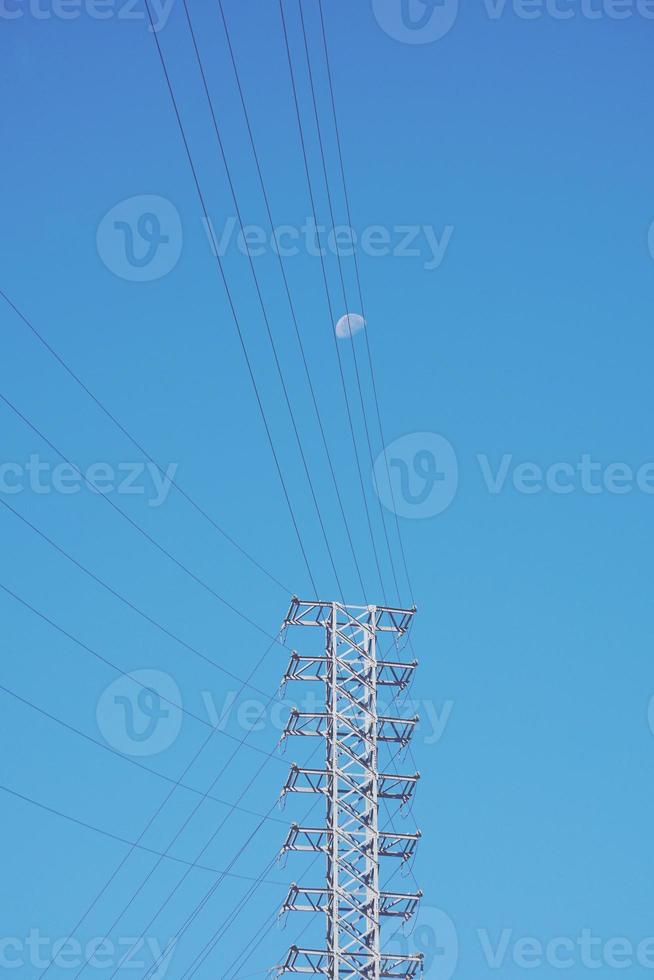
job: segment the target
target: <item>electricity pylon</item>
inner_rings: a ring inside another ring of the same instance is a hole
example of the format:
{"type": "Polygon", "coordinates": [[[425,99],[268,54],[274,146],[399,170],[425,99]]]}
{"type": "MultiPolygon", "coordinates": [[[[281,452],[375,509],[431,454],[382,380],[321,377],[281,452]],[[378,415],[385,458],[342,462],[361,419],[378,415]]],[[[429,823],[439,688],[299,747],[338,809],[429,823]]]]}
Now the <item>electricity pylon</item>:
{"type": "Polygon", "coordinates": [[[306,713],[293,708],[281,741],[293,736],[324,738],[326,747],[325,769],[303,768],[293,764],[282,793],[320,793],[326,797],[326,825],[320,828],[292,825],[282,852],[323,852],[326,856],[326,882],[320,887],[303,887],[293,883],[281,911],[322,912],[326,917],[326,949],[291,947],[277,973],[321,974],[333,980],[393,978],[397,980],[410,980],[422,971],[422,955],[394,955],[381,951],[381,917],[409,920],[417,908],[421,894],[380,890],[380,859],[393,858],[406,862],[413,858],[420,834],[401,834],[379,830],[379,800],[409,802],[420,774],[401,776],[379,770],[379,747],[387,744],[406,747],[418,720],[378,714],[378,689],[405,690],[418,664],[378,657],[378,640],[388,634],[396,643],[408,630],[415,611],[381,606],[346,606],[336,602],[302,601],[294,597],[283,627],[317,627],[325,632],[325,653],[301,655],[294,651],[283,681],[319,682],[325,686],[325,711],[306,713]]]}

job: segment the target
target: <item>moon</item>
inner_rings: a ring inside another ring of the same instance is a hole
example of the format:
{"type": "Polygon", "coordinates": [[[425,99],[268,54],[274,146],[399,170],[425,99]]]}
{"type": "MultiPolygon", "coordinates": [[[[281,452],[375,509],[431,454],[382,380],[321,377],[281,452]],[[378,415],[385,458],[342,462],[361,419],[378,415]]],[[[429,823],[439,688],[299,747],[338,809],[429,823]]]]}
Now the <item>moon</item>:
{"type": "Polygon", "coordinates": [[[347,313],[339,319],[335,327],[336,336],[341,339],[351,337],[363,330],[366,326],[366,322],[364,318],[358,314],[351,313],[347,313]]]}

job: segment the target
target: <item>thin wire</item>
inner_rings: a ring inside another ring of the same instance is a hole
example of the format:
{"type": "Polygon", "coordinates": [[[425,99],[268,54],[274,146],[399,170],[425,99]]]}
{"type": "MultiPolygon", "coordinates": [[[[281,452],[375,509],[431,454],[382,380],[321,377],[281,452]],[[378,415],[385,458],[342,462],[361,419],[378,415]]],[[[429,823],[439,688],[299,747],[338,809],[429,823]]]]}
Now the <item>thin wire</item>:
{"type": "MultiPolygon", "coordinates": [[[[233,971],[235,966],[239,968],[243,967],[248,961],[261,943],[267,936],[276,923],[280,913],[276,910],[266,919],[243,949],[233,961],[222,976],[220,980],[228,980],[229,974],[233,971]],[[273,921],[268,926],[269,918],[273,921]],[[240,959],[246,953],[245,959],[240,959]]],[[[309,873],[312,868],[320,857],[321,853],[319,851],[307,866],[305,873],[309,873]]],[[[307,929],[310,924],[310,920],[303,928],[301,932],[296,939],[296,944],[307,929]]]]}
{"type": "MultiPolygon", "coordinates": [[[[115,512],[119,514],[161,553],[165,556],[223,605],[269,639],[279,642],[275,637],[227,600],[163,546],[135,521],[106,494],[100,494],[101,499],[107,502],[115,512]]],[[[61,450],[4,395],[0,392],[0,400],[53,450],[64,460],[97,496],[97,491],[93,484],[88,478],[61,450]]]]}
{"type": "MultiPolygon", "coordinates": [[[[217,732],[236,742],[240,745],[240,739],[228,732],[213,726],[203,718],[181,704],[152,689],[138,680],[74,635],[51,619],[28,601],[24,599],[5,585],[0,582],[0,589],[26,608],[68,639],[103,663],[121,676],[126,678],[143,690],[155,695],[161,700],[208,728],[213,732],[217,732]]],[[[247,746],[269,758],[277,758],[274,754],[255,746],[247,746]]],[[[272,649],[272,643],[265,653],[272,649]]]]}
{"type": "MultiPolygon", "coordinates": [[[[207,224],[210,227],[207,210],[204,204],[204,200],[201,189],[188,144],[178,108],[170,80],[161,48],[158,40],[155,36],[155,41],[166,80],[182,137],[194,178],[207,224]]],[[[250,363],[248,358],[239,324],[231,298],[231,295],[224,274],[220,258],[216,248],[216,257],[221,275],[227,294],[241,342],[248,367],[250,369],[250,363]]],[[[130,900],[128,904],[120,915],[118,921],[130,905],[143,886],[141,885],[135,894],[130,900]]],[[[267,431],[269,431],[263,408],[259,399],[259,402],[262,413],[262,417],[267,431]]],[[[152,27],[153,26],[150,8],[147,0],[146,1],[146,6],[152,27]]],[[[258,399],[258,392],[253,374],[251,372],[251,376],[257,397],[258,399]]],[[[307,561],[307,568],[315,589],[315,583],[312,578],[310,568],[307,561]]],[[[276,460],[276,456],[272,440],[270,437],[271,448],[276,460]]],[[[298,539],[303,550],[302,540],[298,529],[298,539]]],[[[77,975],[80,976],[84,969],[86,964],[84,964],[77,975]]],[[[289,506],[293,520],[294,518],[289,499],[289,506]]],[[[201,804],[200,802],[194,811],[195,813],[201,804]]],[[[153,29],[153,37],[155,33],[153,29]]],[[[282,476],[280,469],[280,477],[282,476]]],[[[120,963],[118,968],[120,968],[120,963]]],[[[272,336],[271,341],[272,344],[272,336]]],[[[290,402],[289,407],[290,410],[290,402]]]]}
{"type": "MultiPolygon", "coordinates": [[[[209,901],[217,889],[220,884],[222,879],[220,879],[208,890],[183,924],[180,930],[176,931],[176,938],[180,939],[197,918],[209,901]]],[[[155,962],[143,976],[141,980],[146,980],[154,971],[163,957],[163,955],[155,962]]],[[[208,951],[206,955],[212,950],[216,940],[216,933],[205,946],[202,952],[208,951]],[[211,949],[208,948],[211,944],[211,949]]],[[[230,862],[229,867],[233,867],[236,860],[242,852],[242,847],[237,853],[234,859],[230,862]]],[[[305,817],[306,820],[319,801],[314,801],[305,817]]],[[[215,836],[214,834],[205,847],[197,857],[200,858],[215,836]]],[[[319,745],[317,745],[309,756],[309,762],[317,752],[319,745]]],[[[144,931],[144,934],[152,926],[153,918],[144,931]]],[[[244,792],[252,785],[253,779],[244,792]]],[[[273,807],[277,805],[277,800],[273,807]]],[[[220,933],[221,926],[218,931],[220,933]]]]}
{"type": "MultiPolygon", "coordinates": [[[[181,980],[190,980],[197,972],[211,953],[213,949],[226,930],[230,927],[252,898],[255,892],[264,880],[262,876],[256,883],[250,886],[249,890],[237,904],[236,908],[231,911],[216,932],[213,939],[203,948],[182,976],[181,980]]],[[[267,873],[277,860],[277,853],[263,870],[262,875],[267,873]]]]}
{"type": "Polygon", "coordinates": [[[139,451],[180,494],[199,513],[237,550],[282,590],[288,593],[292,591],[285,586],[268,570],[250,554],[204,510],[154,458],[105,405],[89,388],[79,376],[49,343],[19,308],[14,303],[0,287],[0,296],[24,323],[43,346],[88,396],[139,451]]]}
{"type": "Polygon", "coordinates": [[[278,919],[278,911],[276,908],[271,915],[267,916],[263,923],[256,931],[244,948],[232,962],[225,972],[221,975],[221,980],[226,980],[234,967],[241,968],[251,957],[276,924],[278,919]],[[240,959],[247,953],[244,960],[240,959]]]}
{"type": "MultiPolygon", "coordinates": [[[[259,776],[270,759],[265,759],[262,765],[249,782],[236,801],[197,856],[196,860],[200,860],[220,831],[236,807],[259,776]]],[[[208,795],[216,785],[240,749],[238,747],[223,766],[207,791],[173,838],[167,847],[171,848],[203,804],[208,795]]],[[[137,944],[151,927],[159,915],[169,903],[190,872],[191,868],[173,888],[144,929],[142,935],[136,940],[137,944]]],[[[161,862],[159,861],[142,882],[105,934],[110,934],[128,909],[161,862]]],[[[178,939],[202,909],[220,883],[219,881],[206,897],[203,904],[192,915],[181,933],[176,934],[178,939]]],[[[272,696],[267,703],[263,706],[258,718],[262,718],[273,699],[272,696]]],[[[118,964],[112,977],[118,972],[123,962],[129,955],[129,950],[118,964]]],[[[244,734],[242,743],[246,742],[254,728],[244,734]]],[[[76,980],[80,976],[88,962],[88,959],[76,976],[76,980]]],[[[154,965],[153,970],[159,964],[158,960],[154,965]]],[[[260,827],[267,818],[263,818],[260,827]]],[[[274,809],[275,804],[268,813],[274,809]]]]}
{"type": "MultiPolygon", "coordinates": [[[[279,249],[275,249],[294,328],[313,405],[339,506],[362,593],[365,597],[366,592],[361,570],[344,506],[318,403],[297,317],[283,260],[279,249]]],[[[266,210],[271,233],[275,236],[275,227],[268,193],[265,182],[244,93],[228,26],[225,17],[222,0],[217,0],[235,79],[244,116],[250,144],[266,210]]]]}
{"type": "MultiPolygon", "coordinates": [[[[240,683],[245,683],[242,678],[209,657],[187,642],[139,608],[135,604],[97,576],[94,572],[80,562],[35,525],[4,500],[0,497],[0,503],[63,556],[97,583],[152,625],[199,658],[212,666],[231,679],[240,683]]],[[[267,692],[248,682],[246,686],[253,691],[267,697],[267,692]]]]}
{"type": "Polygon", "coordinates": [[[191,868],[249,881],[277,886],[285,886],[283,882],[269,880],[260,876],[256,877],[244,875],[188,861],[180,857],[169,854],[164,854],[154,849],[127,839],[113,832],[105,830],[30,797],[10,788],[0,783],[0,791],[18,799],[46,812],[118,843],[125,844],[149,854],[165,858],[173,863],[185,865],[191,868]]]}
{"type": "MultiPolygon", "coordinates": [[[[147,822],[137,841],[140,842],[174,794],[179,785],[186,776],[204,750],[208,745],[218,727],[211,729],[208,735],[181,774],[178,781],[159,805],[147,822]]],[[[67,937],[67,941],[74,935],[112,883],[133,852],[131,848],[115,869],[107,881],[83,913],[80,919],[72,929],[67,937]]],[[[271,643],[251,672],[250,677],[257,671],[274,644],[271,643]]],[[[40,975],[41,979],[47,974],[55,960],[54,955],[40,975]]],[[[206,794],[204,794],[198,806],[202,804],[206,798],[206,794]]],[[[231,758],[239,751],[240,746],[238,746],[231,758]]],[[[87,958],[82,967],[84,969],[89,960],[87,958]]],[[[241,741],[241,746],[245,740],[245,737],[241,741]]],[[[211,786],[209,792],[215,787],[211,786]]]]}
{"type": "MultiPolygon", "coordinates": [[[[193,864],[186,869],[182,877],[176,884],[151,918],[136,941],[132,944],[118,963],[109,980],[113,979],[132,952],[138,945],[163,910],[168,904],[191,872],[193,864]]],[[[163,858],[160,858],[136,890],[108,930],[104,934],[111,935],[114,929],[160,865],[163,858]]],[[[225,815],[195,860],[200,860],[210,845],[216,838],[236,807],[232,807],[225,815]]],[[[204,800],[200,800],[193,811],[185,820],[170,842],[165,853],[175,844],[194,816],[203,804],[204,800]]],[[[242,800],[248,790],[259,777],[267,763],[265,759],[236,801],[237,805],[242,800]]],[[[214,788],[224,773],[231,759],[222,768],[210,786],[208,792],[214,788]]],[[[248,843],[266,821],[263,817],[248,839],[248,843]]],[[[276,805],[276,801],[267,813],[270,814],[276,805]]],[[[83,966],[75,977],[79,977],[83,971],[83,966]]],[[[233,860],[228,867],[232,868],[233,860]]]]}
{"type": "MultiPolygon", "coordinates": [[[[266,308],[250,250],[247,250],[247,257],[272,354],[276,369],[281,385],[296,441],[330,562],[343,603],[344,596],[335,561],[306,457],[272,331],[268,314],[266,308]]],[[[231,172],[225,150],[197,41],[188,8],[187,0],[182,0],[185,14],[213,125],[241,233],[245,234],[244,224],[231,172]]]]}
{"type": "Polygon", "coordinates": [[[237,313],[210,222],[207,208],[174,92],[168,72],[153,19],[149,0],[144,0],[153,37],[157,50],[187,158],[190,166],[206,225],[211,235],[219,275],[224,287],[231,314],[237,333],[261,417],[266,433],[291,519],[310,581],[316,595],[318,591],[292,505],[259,391],[237,313]]]}
{"type": "MultiPolygon", "coordinates": [[[[157,770],[152,768],[135,757],[123,753],[77,728],[68,722],[52,714],[35,703],[4,686],[0,684],[0,690],[14,699],[70,732],[126,762],[130,763],[142,770],[167,782],[176,784],[176,780],[157,770]]],[[[202,795],[202,791],[185,783],[180,782],[177,787],[197,795],[202,795]]],[[[249,816],[261,817],[262,813],[239,806],[235,808],[249,816]]],[[[209,795],[208,798],[224,806],[231,806],[232,803],[214,795],[209,795]]],[[[286,825],[286,822],[278,818],[266,818],[276,823],[286,825]]]]}
{"type": "MultiPolygon", "coordinates": [[[[330,216],[331,226],[335,228],[335,217],[330,187],[321,127],[307,37],[301,0],[298,0],[298,5],[307,64],[309,83],[318,139],[321,161],[330,216]]],[[[371,468],[374,472],[374,459],[356,350],[356,346],[352,337],[351,346],[363,421],[371,468]]],[[[379,512],[393,577],[394,583],[400,606],[402,602],[392,551],[390,544],[384,512],[381,502],[378,496],[379,512]]],[[[340,250],[336,248],[336,255],[344,306],[347,313],[348,307],[348,302],[340,250]]]]}
{"type": "MultiPolygon", "coordinates": [[[[191,980],[208,957],[213,951],[224,934],[226,929],[230,927],[237,916],[241,912],[256,890],[258,886],[254,884],[246,896],[237,905],[219,927],[197,956],[193,962],[183,975],[182,980],[191,980]]],[[[316,799],[305,815],[303,822],[307,820],[320,801],[316,799]]],[[[270,867],[269,865],[261,874],[267,874],[270,867]]],[[[278,853],[273,857],[273,863],[277,859],[278,853]]],[[[230,870],[234,865],[234,860],[229,865],[230,870]]],[[[311,759],[315,753],[314,749],[309,758],[311,759]]]]}
{"type": "MultiPolygon", "coordinates": [[[[187,817],[168,845],[164,853],[167,854],[200,809],[246,741],[252,733],[252,729],[246,731],[233,753],[223,765],[218,774],[187,817]]],[[[163,858],[159,858],[153,867],[132,894],[127,903],[115,919],[109,929],[104,931],[102,935],[110,935],[115,927],[120,921],[160,865],[163,858]]],[[[251,784],[261,773],[270,760],[277,757],[270,753],[263,761],[255,776],[229,809],[212,838],[213,839],[240,803],[251,784]]],[[[111,976],[115,976],[125,960],[129,955],[130,949],[121,960],[111,976]]],[[[83,973],[90,960],[89,956],[75,976],[75,980],[83,973]]],[[[258,669],[269,651],[268,649],[254,669],[252,674],[258,669]]],[[[272,696],[260,712],[262,716],[272,702],[272,696]]],[[[181,880],[184,881],[192,869],[191,866],[181,880]]],[[[201,747],[200,752],[206,745],[208,740],[201,747]]],[[[200,857],[205,853],[206,847],[199,856],[200,857]]],[[[157,912],[152,921],[160,914],[157,912]]],[[[176,891],[177,885],[171,895],[176,891]]],[[[266,818],[261,818],[263,823],[266,818]]],[[[162,907],[166,906],[167,900],[162,907]]]]}
{"type": "MultiPolygon", "coordinates": [[[[88,576],[94,581],[165,635],[173,640],[202,660],[233,680],[243,684],[243,679],[179,637],[148,614],[143,611],[130,600],[117,591],[69,553],[7,502],[0,496],[0,503],[16,517],[45,541],[55,550],[88,576]]],[[[267,697],[267,693],[248,682],[247,687],[255,692],[267,697]]]]}
{"type": "MultiPolygon", "coordinates": [[[[334,317],[326,270],[322,248],[319,248],[321,267],[330,321],[330,329],[336,349],[340,378],[346,406],[348,421],[352,439],[356,464],[375,562],[385,604],[388,605],[369,509],[351,410],[340,350],[334,328],[334,317]]],[[[293,97],[305,171],[318,242],[320,238],[317,222],[317,213],[302,125],[296,83],[282,2],[279,0],[279,4],[292,89],[293,97]]]]}
{"type": "MultiPolygon", "coordinates": [[[[396,527],[406,580],[408,585],[411,602],[415,604],[414,596],[395,500],[386,450],[386,441],[383,427],[369,336],[369,331],[364,332],[376,409],[376,413],[384,458],[387,472],[388,484],[390,488],[396,527]]],[[[322,0],[318,0],[321,29],[327,69],[327,74],[335,131],[340,170],[342,180],[348,225],[352,228],[352,219],[340,135],[333,83],[322,4],[322,0]]],[[[365,311],[359,266],[356,245],[353,245],[353,253],[355,273],[358,293],[362,316],[365,320],[365,311]]]]}
{"type": "MultiPolygon", "coordinates": [[[[256,889],[265,879],[264,874],[273,866],[277,859],[277,854],[275,854],[272,859],[260,874],[255,881],[256,884],[252,888],[250,892],[239,901],[239,906],[243,901],[246,905],[256,889]]],[[[183,932],[185,932],[195,919],[197,914],[203,909],[207,902],[203,899],[196,908],[196,912],[186,920],[186,922],[183,927],[183,932]]],[[[158,967],[160,961],[165,958],[165,951],[156,962],[150,966],[142,976],[141,980],[148,980],[148,979],[158,967]]],[[[197,955],[185,973],[194,965],[197,960],[197,955]]],[[[179,940],[179,936],[175,936],[175,942],[179,940]]],[[[233,915],[234,911],[233,909],[228,918],[233,915]]],[[[231,921],[234,921],[235,916],[232,917],[231,921]]],[[[238,909],[239,913],[242,909],[238,909]]]]}

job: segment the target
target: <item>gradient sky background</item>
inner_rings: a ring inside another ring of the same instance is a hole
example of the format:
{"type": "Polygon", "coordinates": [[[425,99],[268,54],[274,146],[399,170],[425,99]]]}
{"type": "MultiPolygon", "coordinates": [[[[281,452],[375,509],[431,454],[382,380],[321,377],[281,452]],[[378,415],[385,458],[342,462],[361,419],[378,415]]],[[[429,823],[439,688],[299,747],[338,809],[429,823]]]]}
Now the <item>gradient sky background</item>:
{"type": "MultiPolygon", "coordinates": [[[[635,469],[654,459],[651,425],[652,306],[654,273],[647,237],[654,214],[651,105],[653,22],[642,15],[588,18],[574,2],[572,19],[519,17],[510,5],[494,18],[483,3],[464,3],[446,36],[424,44],[399,24],[399,3],[326,2],[324,8],[355,229],[411,225],[453,231],[441,265],[431,270],[424,236],[419,256],[360,255],[364,296],[387,440],[399,440],[408,466],[430,431],[449,439],[458,460],[458,485],[451,505],[437,517],[401,520],[418,613],[413,639],[421,667],[412,696],[428,703],[413,752],[423,778],[414,812],[399,824],[424,831],[414,874],[426,894],[413,943],[427,948],[429,978],[492,976],[477,930],[512,933],[501,976],[523,976],[510,951],[520,937],[626,937],[634,946],[654,933],[651,906],[654,737],[647,722],[652,683],[652,494],[585,493],[578,478],[569,494],[517,492],[510,475],[519,463],[624,463],[635,469]],[[500,494],[489,493],[477,457],[483,454],[494,469],[510,453],[510,474],[500,494]],[[439,739],[428,721],[434,710],[448,721],[439,739]]],[[[115,3],[100,20],[88,6],[65,20],[43,1],[40,7],[4,0],[0,48],[3,104],[2,289],[81,378],[158,461],[176,463],[178,482],[290,591],[311,593],[215,263],[144,9],[115,3]],[[182,219],[168,246],[180,260],[156,281],[129,281],[122,236],[102,220],[118,204],[118,220],[132,221],[144,207],[120,205],[139,194],[163,197],[182,219]]],[[[266,650],[267,639],[214,599],[87,489],[71,495],[26,489],[3,500],[161,624],[243,678],[266,650]]],[[[157,670],[173,678],[187,710],[205,719],[208,698],[221,712],[239,685],[167,638],[87,577],[2,506],[2,583],[124,671],[157,670]]],[[[0,923],[21,979],[40,976],[24,942],[32,929],[51,942],[67,936],[128,847],[2,792],[0,923]]],[[[135,840],[171,785],[54,723],[1,690],[2,786],[128,840],[135,840]]],[[[310,213],[278,6],[274,0],[226,1],[225,8],[276,223],[301,227],[310,213]]],[[[98,740],[134,752],[107,690],[117,675],[4,592],[1,685],[98,740]]],[[[2,302],[1,392],[77,465],[125,465],[143,458],[2,302]]],[[[173,490],[160,508],[146,494],[110,496],[133,520],[268,633],[275,633],[287,609],[289,593],[259,573],[173,490]]],[[[338,375],[319,262],[302,249],[285,264],[369,595],[380,599],[338,375]]],[[[336,592],[245,260],[232,246],[224,265],[301,529],[324,599],[336,592]]],[[[316,426],[275,258],[268,249],[255,265],[348,599],[362,601],[316,426]]],[[[159,33],[212,221],[219,233],[234,211],[180,2],[159,33]]],[[[266,220],[216,2],[190,5],[244,219],[265,226],[266,220]]],[[[318,885],[321,870],[296,857],[273,869],[197,976],[221,977],[281,901],[291,880],[318,885]]],[[[206,736],[206,725],[173,711],[139,760],[176,779],[206,736]]],[[[226,878],[175,952],[167,975],[177,979],[252,883],[226,878]]],[[[132,856],[75,936],[82,943],[104,934],[157,859],[142,851],[132,856]]],[[[285,3],[319,221],[329,224],[296,2],[285,3]]],[[[304,5],[337,223],[345,220],[316,3],[304,5]]],[[[366,408],[374,411],[363,339],[340,341],[385,583],[393,594],[358,402],[351,346],[361,360],[366,408]]],[[[185,870],[167,860],[112,932],[113,940],[138,936],[185,870]]],[[[291,800],[260,832],[233,869],[257,877],[308,804],[291,800]]],[[[24,466],[32,453],[53,467],[61,458],[2,403],[2,461],[24,466]]],[[[210,871],[194,870],[147,934],[165,944],[216,878],[210,871]]],[[[241,805],[266,814],[303,746],[294,745],[282,761],[269,761],[241,805]]],[[[203,859],[211,868],[226,868],[259,819],[234,811],[203,859]]],[[[306,923],[297,915],[282,933],[274,928],[236,975],[260,973],[280,959],[306,923]]],[[[163,851],[199,798],[180,789],[146,836],[146,846],[163,851]]],[[[192,861],[228,811],[207,801],[172,851],[192,861]]],[[[219,781],[215,795],[236,802],[265,757],[244,747],[219,781]]],[[[205,791],[233,750],[234,742],[217,734],[185,780],[205,791]]],[[[267,654],[252,683],[272,694],[286,665],[287,650],[267,654]]],[[[280,733],[269,715],[250,743],[270,753],[280,733]]],[[[345,312],[334,255],[326,261],[335,316],[345,312]]],[[[358,313],[351,259],[344,260],[348,306],[358,313]]],[[[617,968],[595,948],[597,978],[613,976],[617,968]]],[[[244,733],[233,710],[226,730],[240,740],[244,733]]],[[[395,562],[402,569],[392,517],[388,522],[395,562]]],[[[559,975],[551,962],[530,971],[537,976],[559,975]]],[[[58,965],[48,976],[76,976],[76,969],[58,965]]],[[[109,977],[113,969],[87,968],[86,976],[109,977]]],[[[319,923],[303,937],[321,943],[319,923]]],[[[586,972],[577,949],[573,976],[586,972]]]]}

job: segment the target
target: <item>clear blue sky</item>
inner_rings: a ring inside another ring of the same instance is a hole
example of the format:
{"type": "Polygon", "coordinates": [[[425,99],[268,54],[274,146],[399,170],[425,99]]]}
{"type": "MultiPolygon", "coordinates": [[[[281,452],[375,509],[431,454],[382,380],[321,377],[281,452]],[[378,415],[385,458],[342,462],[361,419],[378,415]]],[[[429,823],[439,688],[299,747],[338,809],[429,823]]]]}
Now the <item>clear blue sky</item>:
{"type": "MultiPolygon", "coordinates": [[[[651,74],[654,26],[643,3],[622,20],[608,2],[552,4],[546,9],[464,4],[443,37],[430,39],[400,21],[400,2],[329,2],[325,12],[354,228],[373,237],[359,257],[366,313],[387,440],[407,467],[436,458],[441,470],[432,514],[409,502],[424,486],[414,470],[402,530],[418,611],[413,641],[421,664],[412,697],[427,702],[413,752],[423,778],[415,808],[401,826],[424,831],[414,873],[426,896],[415,938],[434,953],[434,923],[446,953],[427,960],[434,980],[496,976],[483,949],[510,933],[501,977],[523,976],[520,940],[569,939],[575,978],[586,973],[580,936],[628,940],[634,950],[628,976],[650,976],[642,941],[653,935],[650,888],[654,739],[647,721],[652,682],[652,495],[651,380],[654,265],[647,241],[654,210],[651,74]],[[418,230],[415,255],[392,254],[404,225],[418,230]],[[431,454],[426,432],[446,438],[458,462],[431,454]],[[455,924],[457,949],[438,908],[455,924]]],[[[3,97],[2,290],[157,461],[177,465],[177,481],[288,589],[309,597],[311,591],[201,216],[200,206],[142,4],[67,5],[4,0],[0,48],[3,97]],[[160,219],[162,267],[125,256],[126,228],[145,211],[160,219]]],[[[180,570],[88,488],[64,494],[53,486],[60,457],[2,403],[1,498],[159,623],[242,678],[254,668],[268,641],[180,570]],[[47,492],[36,492],[24,467],[36,453],[47,492]]],[[[124,671],[163,671],[189,712],[206,719],[208,702],[221,712],[239,686],[121,604],[2,506],[2,583],[124,671]]],[[[0,923],[7,976],[39,977],[29,933],[51,942],[65,938],[129,848],[2,792],[0,923]]],[[[135,841],[171,785],[91,743],[0,690],[1,785],[126,840],[135,841]]],[[[1,685],[101,742],[108,743],[176,779],[206,736],[206,725],[173,709],[151,744],[132,742],[117,723],[116,674],[3,592],[1,685]]],[[[310,214],[278,7],[274,0],[224,3],[276,224],[300,229],[310,214]]],[[[0,390],[76,465],[118,468],[144,459],[1,300],[0,390]]],[[[152,483],[140,475],[135,494],[110,492],[110,498],[199,577],[269,633],[277,632],[289,595],[245,559],[173,490],[155,508],[152,483]]],[[[301,244],[284,262],[368,593],[380,601],[318,262],[301,244]]],[[[335,597],[336,589],[278,382],[246,259],[232,243],[224,262],[265,408],[322,597],[335,597]]],[[[275,257],[267,245],[255,264],[345,591],[355,603],[362,598],[326,465],[275,257]]],[[[180,1],[158,31],[216,233],[235,215],[180,1]]],[[[198,38],[244,220],[267,226],[216,2],[191,5],[198,38]]],[[[282,899],[291,879],[317,885],[321,870],[296,857],[273,869],[197,976],[220,977],[282,899]]],[[[362,334],[340,343],[384,581],[394,595],[354,379],[352,345],[360,360],[367,411],[374,412],[362,334]]],[[[252,882],[226,878],[176,949],[167,975],[177,980],[252,882]]],[[[134,853],[75,936],[81,944],[104,934],[157,858],[134,853]]],[[[346,223],[315,3],[304,5],[337,223],[346,223]]],[[[297,4],[285,6],[320,224],[330,223],[313,126],[297,4]]],[[[139,935],[185,868],[166,860],[112,933],[114,942],[139,935]]],[[[233,870],[256,878],[307,806],[292,800],[263,827],[233,870]]],[[[216,878],[194,869],[147,935],[165,945],[216,878]]],[[[269,762],[241,804],[267,813],[302,745],[269,762]]],[[[259,820],[234,811],[202,860],[224,870],[259,820]]],[[[228,811],[209,800],[189,824],[172,853],[191,862],[228,811]]],[[[199,799],[180,789],[147,834],[145,846],[162,852],[199,799]]],[[[279,960],[304,925],[301,919],[269,934],[238,975],[260,972],[279,960]]],[[[245,746],[218,782],[215,795],[236,802],[264,757],[245,746]]],[[[220,771],[235,743],[217,734],[185,780],[203,791],[220,771]]],[[[351,259],[344,258],[348,303],[343,302],[335,256],[326,257],[334,317],[359,310],[351,259]]],[[[252,683],[272,694],[286,665],[287,650],[267,655],[252,683]]],[[[408,11],[442,34],[456,11],[450,2],[432,12],[415,0],[408,11]]],[[[621,951],[594,945],[598,979],[615,975],[621,951]]],[[[250,744],[271,752],[280,733],[269,715],[250,744]]],[[[530,972],[543,978],[559,974],[551,951],[530,972]]],[[[386,513],[395,562],[401,571],[394,520],[386,513]]],[[[225,726],[236,739],[244,735],[234,708],[225,726]]],[[[48,976],[76,976],[76,969],[59,963],[48,976]]],[[[110,977],[113,968],[88,967],[86,976],[110,977]]]]}

